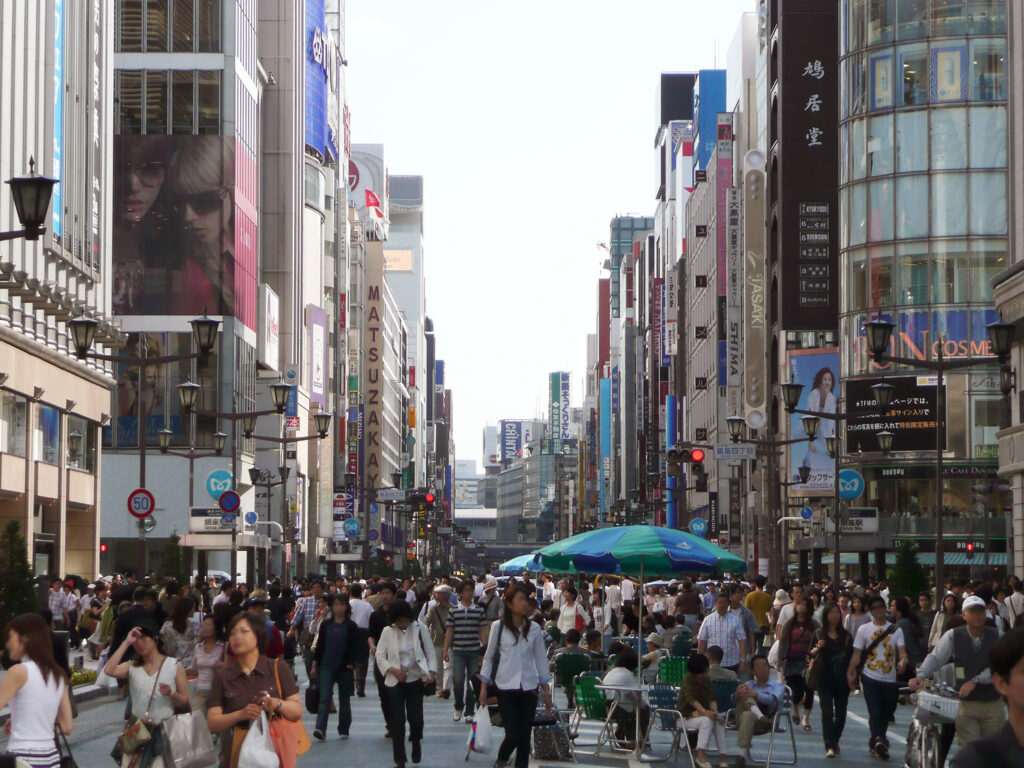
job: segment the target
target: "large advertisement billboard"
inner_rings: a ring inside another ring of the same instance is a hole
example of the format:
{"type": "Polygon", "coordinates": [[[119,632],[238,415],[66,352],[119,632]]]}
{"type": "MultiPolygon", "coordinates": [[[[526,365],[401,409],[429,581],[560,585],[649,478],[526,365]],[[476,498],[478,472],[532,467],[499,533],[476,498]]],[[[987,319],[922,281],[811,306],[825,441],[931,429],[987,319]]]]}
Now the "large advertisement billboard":
{"type": "MultiPolygon", "coordinates": [[[[804,385],[798,409],[818,413],[837,414],[838,351],[835,347],[790,351],[788,360],[790,373],[790,381],[804,385]]],[[[789,486],[790,495],[799,496],[830,495],[834,492],[835,462],[828,454],[825,438],[835,435],[835,420],[820,417],[816,439],[810,442],[804,441],[789,446],[789,464],[790,480],[799,480],[799,467],[804,466],[810,467],[808,483],[789,486]]],[[[805,436],[800,414],[793,414],[790,418],[790,439],[797,439],[805,436]]]]}
{"type": "Polygon", "coordinates": [[[305,0],[305,102],[304,107],[305,145],[324,161],[332,157],[337,161],[338,153],[335,137],[329,123],[328,92],[337,93],[340,79],[340,52],[327,27],[324,0],[305,0]]]}
{"type": "Polygon", "coordinates": [[[326,406],[327,372],[327,324],[325,311],[317,307],[311,305],[307,307],[310,338],[309,345],[309,381],[310,401],[317,404],[322,408],[326,406]]]}
{"type": "Polygon", "coordinates": [[[115,192],[112,306],[117,315],[222,315],[236,317],[253,330],[257,329],[257,228],[254,161],[235,139],[211,135],[165,136],[114,136],[115,192]]]}
{"type": "Polygon", "coordinates": [[[877,435],[884,430],[893,433],[893,452],[935,450],[937,402],[936,381],[934,377],[901,376],[880,378],[850,379],[846,380],[846,399],[849,416],[846,423],[847,453],[880,451],[877,435]],[[881,415],[876,404],[872,386],[883,382],[892,385],[894,389],[892,402],[885,415],[881,415]]]}
{"type": "Polygon", "coordinates": [[[523,449],[523,422],[518,420],[503,420],[499,422],[500,438],[500,462],[511,462],[521,457],[523,449]]]}

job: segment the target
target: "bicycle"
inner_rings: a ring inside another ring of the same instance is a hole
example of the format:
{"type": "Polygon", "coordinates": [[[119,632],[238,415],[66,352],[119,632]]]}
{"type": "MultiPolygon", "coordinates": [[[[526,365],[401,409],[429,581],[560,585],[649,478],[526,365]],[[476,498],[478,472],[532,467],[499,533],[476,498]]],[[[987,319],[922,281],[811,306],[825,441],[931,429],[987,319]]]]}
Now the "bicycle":
{"type": "Polygon", "coordinates": [[[903,768],[943,768],[945,757],[942,742],[942,727],[954,724],[959,708],[960,699],[958,691],[954,688],[944,684],[925,681],[923,688],[911,697],[916,703],[914,717],[908,730],[906,752],[903,764],[903,768]]]}

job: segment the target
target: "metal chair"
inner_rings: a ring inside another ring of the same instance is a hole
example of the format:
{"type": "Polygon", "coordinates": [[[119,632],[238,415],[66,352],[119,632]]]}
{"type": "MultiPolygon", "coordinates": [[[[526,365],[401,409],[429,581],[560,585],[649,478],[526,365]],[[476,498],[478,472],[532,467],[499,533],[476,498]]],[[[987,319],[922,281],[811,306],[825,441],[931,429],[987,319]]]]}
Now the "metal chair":
{"type": "Polygon", "coordinates": [[[584,653],[567,653],[563,652],[555,656],[554,663],[554,676],[555,684],[562,686],[565,690],[569,708],[574,710],[573,693],[574,679],[580,674],[591,670],[591,657],[584,653]]]}
{"type": "Polygon", "coordinates": [[[576,747],[596,747],[595,755],[599,752],[602,745],[609,740],[613,733],[610,725],[607,721],[608,701],[603,692],[596,687],[601,682],[601,678],[594,673],[582,673],[575,678],[575,708],[569,728],[569,735],[576,747]],[[601,722],[602,726],[597,742],[592,744],[576,744],[575,740],[579,735],[579,726],[584,720],[601,722]]]}
{"type": "MultiPolygon", "coordinates": [[[[668,752],[665,756],[643,755],[644,762],[665,762],[673,759],[679,750],[680,740],[686,732],[684,726],[684,719],[677,708],[677,694],[675,688],[667,683],[655,683],[648,686],[648,699],[651,709],[650,721],[641,748],[651,748],[651,735],[654,730],[672,734],[672,741],[668,752]]],[[[691,752],[691,768],[696,768],[693,756],[691,752]]],[[[687,747],[689,753],[689,739],[687,735],[687,747]]]]}
{"type": "Polygon", "coordinates": [[[767,756],[763,764],[763,768],[768,768],[772,765],[797,765],[797,754],[792,719],[792,695],[791,690],[787,685],[784,689],[783,700],[776,709],[772,721],[767,756]],[[789,732],[793,757],[787,760],[773,760],[774,741],[777,733],[789,732]]]}
{"type": "Polygon", "coordinates": [[[669,656],[661,659],[658,671],[658,683],[666,683],[678,687],[681,685],[686,673],[688,664],[688,659],[684,657],[669,656]]]}
{"type": "Polygon", "coordinates": [[[688,627],[684,627],[676,636],[673,640],[670,650],[671,656],[676,657],[682,657],[687,658],[690,654],[692,647],[692,633],[688,627]]]}
{"type": "Polygon", "coordinates": [[[735,712],[734,708],[735,704],[733,697],[740,684],[738,680],[729,680],[722,679],[718,680],[712,680],[712,687],[715,695],[718,711],[726,716],[726,727],[728,727],[730,722],[730,718],[734,718],[735,712]]]}

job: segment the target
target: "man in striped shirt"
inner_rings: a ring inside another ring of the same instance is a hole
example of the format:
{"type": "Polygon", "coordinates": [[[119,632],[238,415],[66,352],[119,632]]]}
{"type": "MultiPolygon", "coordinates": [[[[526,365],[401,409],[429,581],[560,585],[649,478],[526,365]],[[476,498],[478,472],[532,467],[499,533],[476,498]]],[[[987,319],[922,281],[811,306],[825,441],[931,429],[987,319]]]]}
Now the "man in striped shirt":
{"type": "Polygon", "coordinates": [[[472,687],[472,679],[478,672],[482,646],[487,643],[488,631],[484,610],[473,602],[474,584],[470,579],[461,584],[459,591],[460,602],[449,611],[444,644],[444,661],[452,663],[453,685],[455,697],[453,719],[457,723],[463,716],[463,705],[466,722],[472,722],[476,697],[472,687]]]}
{"type": "Polygon", "coordinates": [[[741,620],[734,614],[729,612],[730,600],[727,592],[723,589],[715,596],[715,611],[704,618],[697,635],[698,643],[698,652],[703,654],[708,647],[715,646],[722,648],[723,654],[722,667],[738,673],[746,672],[747,641],[741,620]]]}

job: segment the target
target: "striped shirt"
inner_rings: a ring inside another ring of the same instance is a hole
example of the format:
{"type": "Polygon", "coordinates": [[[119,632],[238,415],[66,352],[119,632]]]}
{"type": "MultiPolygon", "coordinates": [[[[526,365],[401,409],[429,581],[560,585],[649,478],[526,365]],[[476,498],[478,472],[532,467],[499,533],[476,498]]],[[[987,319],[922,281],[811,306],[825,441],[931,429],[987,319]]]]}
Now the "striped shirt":
{"type": "Polygon", "coordinates": [[[453,640],[451,648],[456,651],[478,651],[480,647],[480,628],[486,624],[484,610],[479,606],[474,604],[466,607],[461,602],[450,610],[446,624],[446,629],[453,629],[453,640]]]}
{"type": "Polygon", "coordinates": [[[705,617],[702,622],[698,632],[697,639],[706,643],[705,647],[718,646],[724,651],[721,666],[729,668],[734,667],[740,663],[739,642],[745,642],[746,638],[741,621],[735,614],[727,613],[723,616],[716,611],[705,617]]]}

